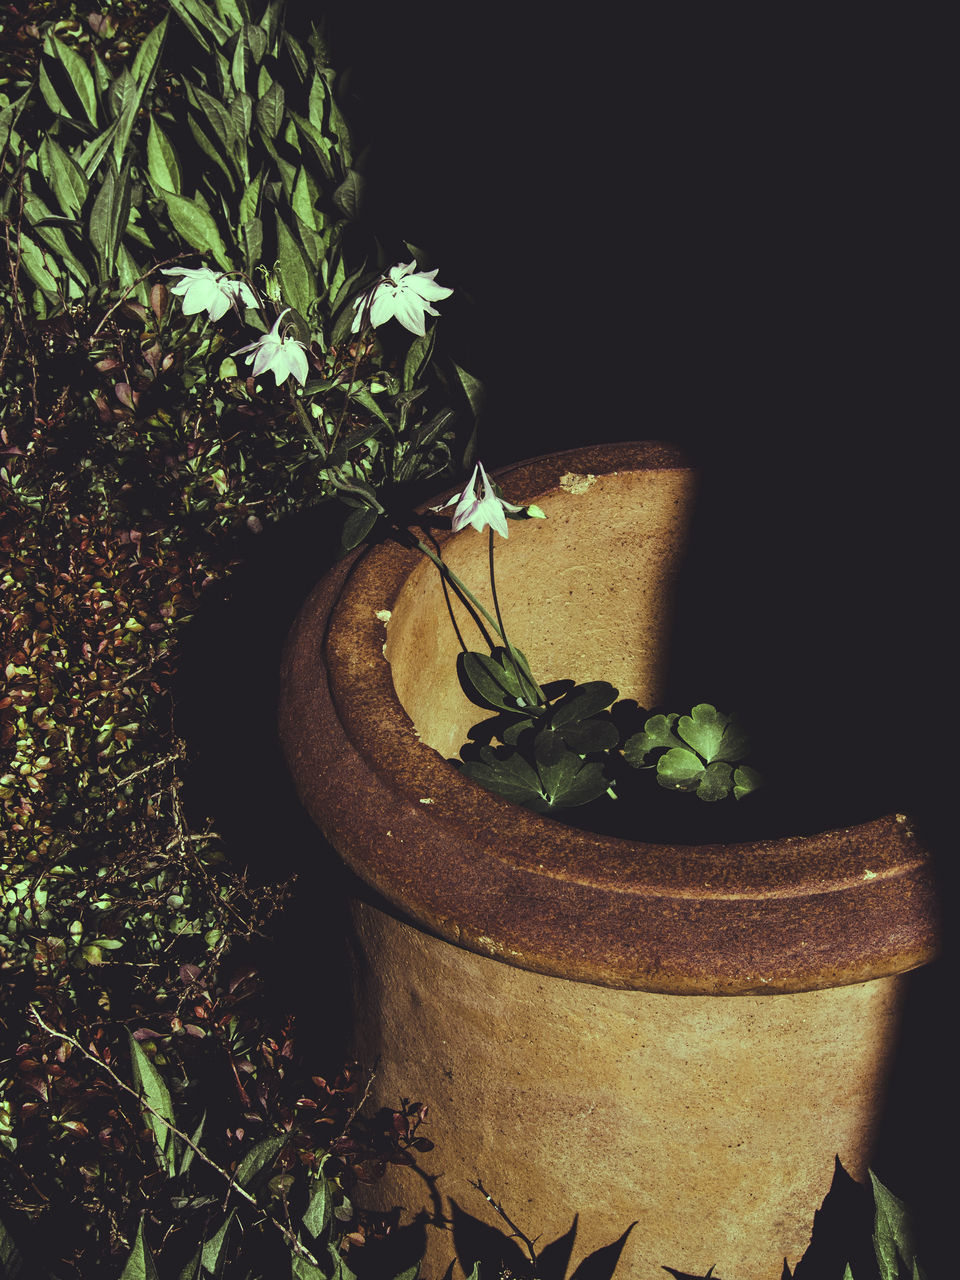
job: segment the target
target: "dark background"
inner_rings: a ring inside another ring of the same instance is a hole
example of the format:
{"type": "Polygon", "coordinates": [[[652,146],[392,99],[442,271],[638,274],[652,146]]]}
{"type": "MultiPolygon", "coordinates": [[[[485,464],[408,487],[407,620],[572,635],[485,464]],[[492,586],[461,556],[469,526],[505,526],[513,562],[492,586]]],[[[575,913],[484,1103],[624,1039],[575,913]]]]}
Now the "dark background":
{"type": "MultiPolygon", "coordinates": [[[[291,24],[302,31],[322,11],[334,65],[348,72],[341,97],[363,154],[368,220],[392,261],[409,260],[404,240],[424,249],[455,296],[442,303],[441,341],[489,390],[478,453],[490,467],[584,443],[650,438],[678,443],[702,469],[702,494],[676,639],[677,660],[700,680],[696,693],[789,733],[795,767],[877,812],[909,809],[939,860],[951,938],[957,900],[955,862],[954,409],[944,394],[947,347],[947,181],[945,36],[925,14],[834,13],[699,6],[638,15],[621,6],[409,4],[336,0],[290,7],[291,24]]],[[[264,533],[224,599],[192,627],[184,663],[180,724],[197,755],[197,790],[232,847],[267,879],[297,870],[301,877],[276,965],[282,982],[312,963],[316,998],[328,1002],[345,983],[323,905],[332,901],[329,863],[317,864],[317,836],[298,807],[275,740],[276,673],[283,639],[303,599],[328,562],[332,537],[321,513],[264,533]]],[[[951,944],[945,959],[916,977],[877,1172],[921,1212],[932,1258],[949,1249],[946,1163],[956,1149],[952,1043],[957,956],[951,944]]]]}

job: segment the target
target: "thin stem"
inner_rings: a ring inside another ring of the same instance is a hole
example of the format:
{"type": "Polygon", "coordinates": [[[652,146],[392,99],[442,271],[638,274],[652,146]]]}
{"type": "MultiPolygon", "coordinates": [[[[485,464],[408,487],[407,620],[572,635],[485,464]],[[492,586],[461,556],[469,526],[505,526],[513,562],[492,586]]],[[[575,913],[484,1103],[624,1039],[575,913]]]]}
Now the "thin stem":
{"type": "Polygon", "coordinates": [[[415,538],[416,545],[440,571],[453,587],[475,606],[494,630],[506,644],[506,639],[500,626],[489,612],[444,561],[437,555],[420,539],[415,538]]]}
{"type": "MultiPolygon", "coordinates": [[[[500,638],[516,663],[516,658],[504,631],[502,621],[495,619],[450,567],[419,538],[414,538],[416,545],[440,571],[447,581],[468,601],[477,609],[500,638]]],[[[533,680],[532,687],[536,689],[536,705],[539,709],[544,706],[546,701],[542,691],[533,680]]],[[[496,597],[494,592],[495,606],[496,597]]]]}
{"type": "Polygon", "coordinates": [[[356,351],[350,376],[349,386],[345,392],[344,399],[334,430],[330,445],[331,452],[335,447],[341,428],[355,380],[369,324],[369,318],[372,305],[372,297],[368,296],[361,311],[361,321],[358,327],[358,333],[356,351]]]}
{"type": "Polygon", "coordinates": [[[488,554],[491,589],[498,623],[520,690],[527,693],[532,692],[534,705],[541,707],[545,705],[543,691],[531,676],[528,680],[523,672],[522,666],[512,645],[507,636],[500,609],[496,587],[494,547],[494,531],[491,525],[488,529],[489,539],[489,550],[488,554]]]}
{"type": "Polygon", "coordinates": [[[321,443],[314,430],[308,414],[301,400],[290,387],[290,395],[300,423],[321,459],[325,461],[327,455],[324,447],[321,443]]]}

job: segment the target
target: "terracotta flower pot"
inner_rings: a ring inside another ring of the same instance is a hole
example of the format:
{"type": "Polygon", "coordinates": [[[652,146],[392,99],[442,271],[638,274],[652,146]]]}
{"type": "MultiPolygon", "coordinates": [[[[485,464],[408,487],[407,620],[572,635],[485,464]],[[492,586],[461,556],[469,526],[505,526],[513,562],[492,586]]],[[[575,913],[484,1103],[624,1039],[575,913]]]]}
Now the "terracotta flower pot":
{"type": "MultiPolygon", "coordinates": [[[[402,1097],[429,1104],[427,1135],[435,1144],[414,1169],[392,1166],[369,1202],[428,1214],[426,1275],[440,1276],[454,1255],[454,1234],[438,1225],[467,1215],[502,1226],[472,1182],[479,1179],[527,1234],[549,1242],[578,1224],[572,1262],[628,1234],[616,1275],[653,1280],[663,1268],[767,1280],[801,1256],[839,1155],[850,1174],[864,1178],[907,972],[933,958],[937,920],[930,862],[904,817],[891,814],[848,828],[740,844],[690,846],[636,843],[577,830],[513,805],[475,785],[448,763],[481,713],[462,694],[454,669],[458,642],[437,570],[418,552],[387,541],[339,563],[309,598],[290,638],[283,671],[281,725],[287,757],[305,806],[369,891],[352,904],[357,952],[357,1051],[380,1064],[372,1091],[376,1104],[396,1107],[402,1097]]],[[[646,707],[658,703],[672,596],[693,498],[694,476],[672,449],[655,443],[579,449],[521,464],[497,474],[507,498],[541,506],[548,519],[513,525],[496,550],[500,602],[515,641],[542,679],[607,679],[646,707]]],[[[447,562],[484,599],[488,539],[469,529],[435,534],[447,562]]]]}

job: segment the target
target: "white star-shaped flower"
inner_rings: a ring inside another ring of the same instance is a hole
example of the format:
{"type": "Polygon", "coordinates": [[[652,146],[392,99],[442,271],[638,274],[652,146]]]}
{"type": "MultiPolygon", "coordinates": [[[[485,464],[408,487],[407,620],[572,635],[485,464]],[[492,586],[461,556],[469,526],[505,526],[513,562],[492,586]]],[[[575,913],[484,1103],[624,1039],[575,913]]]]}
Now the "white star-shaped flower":
{"type": "Polygon", "coordinates": [[[451,518],[451,528],[456,533],[469,524],[480,532],[488,525],[505,538],[509,537],[505,512],[519,513],[528,510],[523,506],[515,505],[498,496],[482,465],[478,462],[464,490],[433,510],[438,513],[455,504],[456,506],[451,518]],[[479,490],[477,483],[479,473],[479,490]]]}
{"type": "Polygon", "coordinates": [[[428,272],[415,272],[416,261],[405,264],[396,264],[369,289],[360,296],[354,304],[356,312],[352,325],[352,332],[357,333],[365,316],[375,329],[393,317],[409,331],[418,336],[425,335],[425,315],[437,316],[439,312],[429,304],[452,295],[453,289],[436,284],[435,278],[438,268],[428,272]]]}
{"type": "Polygon", "coordinates": [[[253,363],[252,376],[257,377],[268,371],[273,372],[278,387],[291,374],[302,386],[306,380],[308,369],[305,345],[295,338],[279,334],[284,315],[292,308],[287,307],[281,312],[271,330],[257,340],[231,353],[234,357],[248,352],[247,363],[253,363]]]}
{"type": "Polygon", "coordinates": [[[163,269],[163,274],[183,277],[169,291],[182,299],[182,309],[185,315],[191,315],[206,311],[211,321],[220,320],[230,307],[240,304],[250,307],[257,307],[258,299],[250,286],[243,280],[233,279],[208,267],[163,269]]]}

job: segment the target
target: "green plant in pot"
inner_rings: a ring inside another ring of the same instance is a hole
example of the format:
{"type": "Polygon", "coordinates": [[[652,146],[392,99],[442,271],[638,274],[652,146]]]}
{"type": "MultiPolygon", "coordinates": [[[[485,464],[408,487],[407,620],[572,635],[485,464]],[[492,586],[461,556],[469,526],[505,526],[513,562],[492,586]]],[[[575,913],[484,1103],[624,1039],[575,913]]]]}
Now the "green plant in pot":
{"type": "Polygon", "coordinates": [[[936,947],[936,905],[929,857],[902,814],[829,830],[762,830],[748,839],[724,838],[721,812],[746,813],[777,787],[717,802],[656,785],[657,771],[602,764],[608,714],[623,747],[644,766],[675,751],[698,753],[686,780],[706,776],[712,763],[744,768],[723,745],[730,724],[696,700],[686,717],[662,706],[673,598],[695,498],[696,476],[669,445],[644,442],[583,448],[520,463],[425,504],[408,533],[355,551],[316,587],[290,636],[281,678],[281,731],[290,768],[307,811],[356,874],[353,916],[357,1053],[379,1067],[373,1094],[385,1106],[401,1095],[429,1103],[428,1134],[435,1144],[416,1170],[395,1168],[368,1197],[372,1209],[422,1211],[428,1264],[441,1272],[455,1254],[457,1215],[474,1211],[470,1182],[482,1179],[505,1205],[547,1205],[544,1238],[557,1239],[577,1219],[576,1258],[625,1237],[622,1274],[652,1280],[666,1263],[694,1275],[716,1261],[716,1273],[762,1280],[802,1255],[838,1155],[853,1176],[864,1179],[908,972],[932,958],[936,947]],[[560,737],[558,775],[572,791],[586,765],[589,803],[629,814],[629,837],[555,821],[548,782],[553,758],[536,741],[543,733],[560,737]],[[519,522],[495,542],[495,597],[490,584],[490,542],[469,523],[497,510],[519,522]],[[532,785],[501,795],[478,781],[505,789],[501,762],[532,785]],[[623,809],[623,776],[635,780],[644,802],[623,809]],[[459,529],[445,528],[435,509],[452,503],[459,529]],[[618,722],[617,701],[651,713],[618,722]],[[476,730],[478,701],[491,713],[476,730]],[[559,682],[586,679],[577,694],[559,682]]]}

